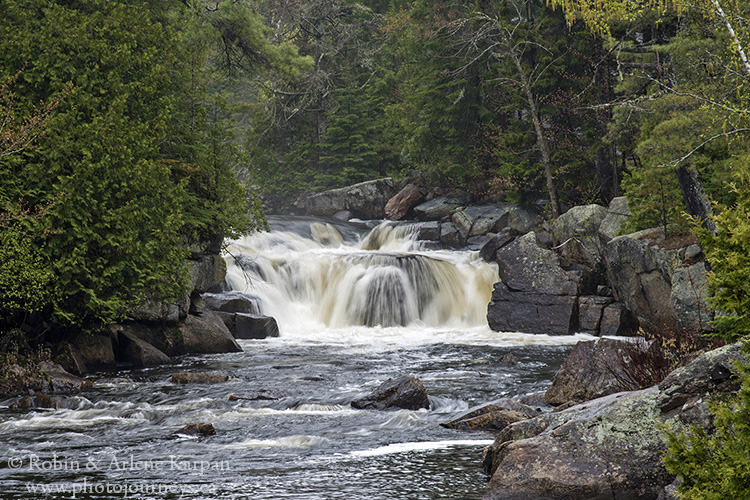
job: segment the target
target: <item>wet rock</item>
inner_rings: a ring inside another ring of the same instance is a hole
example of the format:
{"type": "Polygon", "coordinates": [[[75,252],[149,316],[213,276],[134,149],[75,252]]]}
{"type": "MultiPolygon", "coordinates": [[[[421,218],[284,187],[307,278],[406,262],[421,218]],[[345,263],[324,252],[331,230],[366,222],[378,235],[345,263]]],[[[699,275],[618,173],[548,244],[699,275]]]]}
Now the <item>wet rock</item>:
{"type": "Polygon", "coordinates": [[[347,210],[343,210],[343,211],[336,212],[332,217],[336,220],[343,221],[348,221],[353,217],[352,213],[347,210]]]}
{"type": "Polygon", "coordinates": [[[582,402],[618,392],[637,388],[629,385],[631,378],[628,373],[627,368],[630,359],[629,355],[631,349],[644,349],[648,347],[644,342],[633,342],[610,339],[598,339],[594,341],[579,342],[570,353],[556,374],[545,395],[546,401],[552,405],[560,405],[571,401],[582,402]]]}
{"type": "Polygon", "coordinates": [[[279,400],[284,398],[287,395],[277,390],[255,390],[251,391],[245,391],[234,393],[228,396],[229,401],[247,400],[251,401],[262,400],[279,400]]]}
{"type": "Polygon", "coordinates": [[[70,373],[65,370],[59,364],[51,362],[42,362],[40,366],[41,373],[46,381],[47,390],[54,392],[75,392],[81,389],[83,379],[70,373]]]}
{"type": "Polygon", "coordinates": [[[167,364],[171,362],[171,358],[155,347],[131,333],[126,331],[121,331],[118,337],[119,352],[121,353],[121,357],[120,361],[128,363],[137,368],[152,367],[167,364]]]}
{"type": "Polygon", "coordinates": [[[410,223],[403,225],[406,227],[412,228],[416,231],[418,240],[423,241],[434,241],[439,242],[441,238],[441,223],[434,221],[430,222],[410,223]]]}
{"type": "Polygon", "coordinates": [[[219,316],[212,311],[206,311],[201,317],[195,316],[188,316],[184,322],[180,325],[179,330],[182,336],[183,347],[187,352],[197,354],[205,354],[235,352],[241,352],[242,349],[236,341],[219,316]]]}
{"type": "Polygon", "coordinates": [[[493,331],[518,332],[555,335],[569,335],[572,331],[575,318],[576,297],[568,295],[552,295],[510,290],[504,283],[496,283],[493,290],[492,299],[488,306],[488,324],[493,331]]]}
{"type": "Polygon", "coordinates": [[[367,397],[352,402],[351,406],[358,409],[367,409],[384,410],[394,408],[409,409],[407,410],[429,409],[430,405],[426,391],[420,380],[412,375],[405,375],[394,379],[389,378],[384,382],[367,397]]]}
{"type": "Polygon", "coordinates": [[[501,366],[506,366],[508,367],[513,366],[517,366],[519,363],[518,359],[511,353],[507,353],[502,355],[496,360],[494,360],[493,364],[501,366]]]}
{"type": "Polygon", "coordinates": [[[216,431],[214,427],[211,423],[199,423],[195,424],[188,424],[174,433],[189,436],[209,436],[216,435],[216,431]]]}
{"type": "Polygon", "coordinates": [[[384,208],[385,217],[390,220],[400,220],[406,218],[413,208],[424,200],[426,192],[414,184],[407,184],[393,197],[387,202],[384,208]]]}
{"type": "Polygon", "coordinates": [[[367,219],[381,219],[385,217],[384,208],[389,199],[396,195],[396,189],[392,179],[385,178],[366,182],[343,188],[331,190],[311,195],[304,202],[307,214],[311,215],[330,216],[345,209],[350,212],[356,217],[367,219]]]}
{"type": "Polygon", "coordinates": [[[57,404],[55,400],[45,395],[38,395],[33,397],[29,396],[25,396],[19,400],[10,405],[10,409],[15,410],[44,409],[57,409],[57,404]]]}
{"type": "Polygon", "coordinates": [[[228,375],[220,373],[208,372],[180,372],[172,375],[170,379],[172,383],[181,384],[219,384],[228,381],[229,377],[228,375]]]}
{"type": "Polygon", "coordinates": [[[414,207],[413,211],[417,219],[424,221],[441,221],[451,216],[454,211],[461,207],[469,205],[472,201],[472,197],[467,194],[462,196],[458,196],[442,197],[431,200],[414,207]]]}
{"type": "Polygon", "coordinates": [[[447,222],[441,224],[441,235],[440,240],[442,244],[445,248],[458,248],[462,246],[464,242],[460,235],[458,231],[452,223],[447,222]]]}
{"type": "Polygon", "coordinates": [[[503,399],[481,406],[449,422],[439,424],[444,427],[458,430],[483,431],[497,431],[502,429],[513,423],[528,419],[540,415],[539,411],[526,405],[510,399],[504,398],[503,399]]]}
{"type": "Polygon", "coordinates": [[[205,293],[201,295],[204,300],[208,309],[215,311],[219,311],[229,313],[238,313],[261,314],[260,303],[260,298],[251,294],[235,291],[222,293],[205,293]]]}
{"type": "Polygon", "coordinates": [[[273,317],[255,314],[233,313],[218,313],[235,339],[262,339],[279,336],[279,328],[277,322],[273,317]]]}

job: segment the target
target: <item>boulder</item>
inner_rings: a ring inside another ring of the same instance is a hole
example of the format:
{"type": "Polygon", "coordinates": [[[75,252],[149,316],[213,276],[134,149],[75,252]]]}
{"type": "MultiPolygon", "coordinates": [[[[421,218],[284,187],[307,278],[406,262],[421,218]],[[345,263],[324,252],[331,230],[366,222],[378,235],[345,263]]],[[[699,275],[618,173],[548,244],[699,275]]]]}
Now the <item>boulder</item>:
{"type": "Polygon", "coordinates": [[[188,436],[209,436],[217,434],[213,425],[209,423],[198,423],[196,424],[188,424],[174,433],[188,436]]]}
{"type": "Polygon", "coordinates": [[[195,316],[188,316],[184,322],[180,325],[179,330],[182,336],[183,349],[187,352],[197,354],[205,354],[235,352],[241,352],[242,349],[236,341],[219,316],[214,311],[206,311],[201,317],[195,316]]]}
{"type": "Polygon", "coordinates": [[[236,339],[264,339],[270,337],[279,337],[279,328],[277,322],[273,317],[255,314],[237,313],[227,313],[219,312],[218,314],[234,337],[236,339]]]}
{"type": "Polygon", "coordinates": [[[201,295],[204,300],[207,308],[214,311],[219,311],[229,313],[238,313],[261,314],[261,303],[260,298],[254,295],[237,291],[218,293],[205,293],[201,295]]]}
{"type": "Polygon", "coordinates": [[[411,212],[412,208],[424,200],[425,194],[424,190],[415,185],[410,183],[404,187],[393,197],[387,202],[384,208],[385,217],[390,220],[400,220],[405,218],[411,212]]]}
{"type": "Polygon", "coordinates": [[[622,226],[629,218],[632,215],[625,197],[616,197],[611,200],[607,210],[606,215],[599,226],[598,233],[601,241],[604,245],[616,237],[622,226]]]}
{"type": "Polygon", "coordinates": [[[418,220],[427,221],[441,221],[450,217],[456,209],[469,205],[472,201],[472,197],[468,195],[454,196],[436,198],[414,207],[413,212],[418,220]]]}
{"type": "Polygon", "coordinates": [[[170,363],[172,359],[161,351],[147,342],[139,338],[131,332],[122,331],[118,337],[118,345],[121,356],[120,362],[124,362],[130,364],[136,368],[152,367],[170,363]]]}
{"type": "Polygon", "coordinates": [[[383,410],[397,408],[412,410],[416,410],[424,408],[429,409],[430,405],[426,391],[420,380],[412,375],[404,375],[394,379],[389,378],[385,381],[368,396],[352,402],[351,406],[358,409],[368,409],[383,410]]]}
{"type": "Polygon", "coordinates": [[[553,252],[540,247],[532,231],[503,247],[496,252],[501,282],[495,284],[491,301],[488,307],[488,324],[494,331],[520,331],[530,333],[551,334],[555,335],[572,333],[577,321],[576,313],[577,297],[581,290],[582,278],[580,274],[563,270],[560,266],[559,256],[553,252]]]}
{"type": "Polygon", "coordinates": [[[736,361],[740,359],[745,359],[741,343],[735,343],[702,354],[690,363],[671,372],[659,385],[660,392],[656,404],[660,411],[664,414],[671,414],[676,410],[681,410],[693,402],[705,400],[707,396],[719,393],[733,393],[739,388],[736,361]]]}
{"type": "Polygon", "coordinates": [[[459,430],[464,430],[499,431],[511,424],[516,422],[537,416],[542,412],[519,402],[506,398],[497,401],[483,405],[449,422],[439,424],[444,427],[459,430]]]}
{"type": "Polygon", "coordinates": [[[343,188],[331,190],[311,195],[305,201],[306,211],[309,215],[330,216],[345,210],[350,212],[356,217],[367,219],[380,219],[385,217],[384,206],[396,193],[395,186],[392,179],[385,178],[366,182],[343,188]]]}
{"type": "Polygon", "coordinates": [[[663,328],[675,331],[678,325],[677,319],[671,299],[671,283],[668,253],[658,247],[650,245],[642,237],[650,232],[644,231],[629,235],[616,237],[607,244],[606,254],[607,273],[616,298],[635,314],[641,326],[653,330],[663,328]]]}
{"type": "Polygon", "coordinates": [[[29,396],[25,396],[19,400],[13,403],[8,407],[12,410],[23,410],[23,411],[31,409],[56,409],[58,403],[48,396],[42,394],[33,397],[29,396]]]}
{"type": "Polygon", "coordinates": [[[603,249],[599,239],[598,233],[600,225],[607,215],[607,209],[600,205],[592,204],[591,205],[577,206],[570,209],[555,220],[552,224],[552,233],[559,244],[573,238],[578,241],[585,247],[589,254],[599,261],[603,249]]]}
{"type": "Polygon", "coordinates": [[[473,236],[481,236],[491,233],[496,233],[507,227],[515,231],[519,234],[524,234],[533,229],[539,222],[538,217],[522,209],[516,204],[501,204],[499,205],[480,205],[472,206],[455,211],[451,218],[454,225],[464,241],[473,236]]]}
{"type": "Polygon", "coordinates": [[[443,247],[448,248],[458,248],[462,246],[464,242],[461,237],[459,232],[453,224],[449,222],[441,223],[440,231],[441,235],[440,240],[443,247]]]}
{"type": "Polygon", "coordinates": [[[216,384],[228,381],[229,377],[228,375],[220,373],[208,372],[181,372],[171,375],[170,382],[178,384],[191,384],[195,383],[200,384],[216,384]]]}
{"type": "Polygon", "coordinates": [[[551,385],[545,394],[545,400],[552,405],[562,405],[570,401],[582,402],[626,390],[638,389],[632,386],[632,378],[628,371],[631,350],[648,348],[645,342],[633,342],[602,338],[594,341],[579,342],[570,353],[556,374],[551,385]]]}
{"type": "Polygon", "coordinates": [[[480,256],[487,262],[497,262],[497,251],[512,241],[517,237],[517,233],[510,228],[503,228],[499,233],[493,234],[490,238],[482,247],[480,251],[480,256]]]}
{"type": "Polygon", "coordinates": [[[112,337],[108,332],[95,333],[91,332],[79,332],[70,339],[64,349],[69,362],[65,363],[67,368],[76,373],[81,374],[97,371],[112,369],[117,367],[112,337]]]}

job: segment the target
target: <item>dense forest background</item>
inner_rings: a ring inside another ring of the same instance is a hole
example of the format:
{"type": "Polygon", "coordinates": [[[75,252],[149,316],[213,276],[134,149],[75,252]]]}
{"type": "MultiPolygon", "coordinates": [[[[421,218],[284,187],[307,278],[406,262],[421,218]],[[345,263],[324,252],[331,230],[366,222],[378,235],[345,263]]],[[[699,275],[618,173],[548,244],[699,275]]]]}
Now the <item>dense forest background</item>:
{"type": "Polygon", "coordinates": [[[387,176],[399,179],[417,174],[428,185],[469,193],[481,202],[514,202],[542,207],[552,217],[574,204],[603,203],[625,192],[634,213],[630,229],[661,226],[673,234],[691,229],[690,215],[705,216],[685,203],[691,190],[703,190],[721,206],[732,206],[739,198],[731,185],[747,172],[747,86],[750,75],[739,42],[747,39],[747,6],[732,2],[723,17],[716,15],[709,0],[685,9],[669,1],[645,4],[610,0],[593,16],[586,1],[558,1],[565,11],[538,0],[444,2],[440,1],[249,0],[195,1],[18,0],[1,2],[0,37],[0,119],[0,178],[3,321],[6,328],[32,323],[33,311],[45,310],[43,325],[76,325],[117,321],[135,303],[174,297],[185,285],[184,257],[191,245],[264,227],[260,202],[387,176]]]}

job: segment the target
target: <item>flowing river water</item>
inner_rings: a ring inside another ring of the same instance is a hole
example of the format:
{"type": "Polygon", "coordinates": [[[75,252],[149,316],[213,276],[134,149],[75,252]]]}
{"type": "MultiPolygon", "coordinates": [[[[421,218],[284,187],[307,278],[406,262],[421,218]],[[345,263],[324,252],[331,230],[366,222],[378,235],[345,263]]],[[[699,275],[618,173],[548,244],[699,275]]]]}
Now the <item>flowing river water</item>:
{"type": "Polygon", "coordinates": [[[227,288],[256,296],[259,312],[276,317],[282,334],[278,338],[239,341],[245,352],[219,355],[186,356],[170,367],[97,374],[93,389],[58,399],[58,410],[10,411],[8,401],[0,404],[0,498],[289,499],[430,499],[479,499],[487,479],[481,471],[482,448],[492,442],[493,433],[457,431],[439,426],[476,406],[503,397],[518,398],[545,390],[572,345],[582,338],[492,332],[486,325],[486,308],[498,270],[474,252],[431,250],[408,228],[282,217],[270,219],[272,231],[251,236],[229,245],[227,288]],[[430,398],[430,410],[373,411],[352,409],[350,402],[366,395],[387,378],[412,373],[422,381],[430,398]],[[229,382],[215,385],[174,385],[169,379],[175,371],[217,371],[230,375],[229,382]],[[175,434],[184,424],[212,422],[217,435],[196,438],[175,434]],[[261,390],[279,399],[231,400],[229,395],[261,390]]]}

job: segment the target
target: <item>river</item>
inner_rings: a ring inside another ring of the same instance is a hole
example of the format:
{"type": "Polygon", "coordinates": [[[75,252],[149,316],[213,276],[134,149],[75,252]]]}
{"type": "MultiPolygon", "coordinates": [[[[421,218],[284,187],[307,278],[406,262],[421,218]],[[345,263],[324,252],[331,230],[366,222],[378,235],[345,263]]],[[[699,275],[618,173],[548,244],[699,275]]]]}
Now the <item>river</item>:
{"type": "Polygon", "coordinates": [[[412,231],[391,226],[283,217],[270,219],[271,232],[251,236],[229,245],[227,287],[257,297],[259,310],[278,319],[281,334],[278,338],[240,341],[243,353],[182,357],[175,366],[92,375],[94,387],[77,395],[57,397],[59,409],[23,412],[7,409],[12,400],[0,405],[0,487],[2,499],[70,498],[217,499],[394,499],[479,499],[487,479],[481,471],[482,448],[492,442],[493,433],[456,431],[439,426],[478,405],[503,397],[518,398],[545,390],[570,349],[582,336],[561,337],[491,332],[484,317],[497,269],[471,252],[435,250],[416,240],[412,231]],[[369,411],[352,409],[350,401],[367,395],[385,379],[411,373],[422,381],[430,398],[430,410],[369,411]],[[230,375],[229,382],[215,385],[174,385],[169,379],[175,371],[217,371],[230,375]],[[175,434],[184,424],[212,422],[217,435],[196,438],[175,434]],[[278,400],[230,400],[229,395],[263,390],[278,400]]]}

